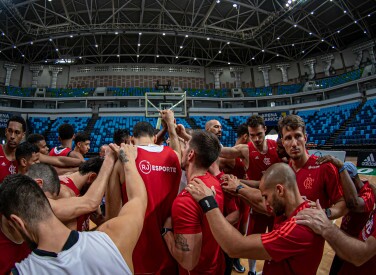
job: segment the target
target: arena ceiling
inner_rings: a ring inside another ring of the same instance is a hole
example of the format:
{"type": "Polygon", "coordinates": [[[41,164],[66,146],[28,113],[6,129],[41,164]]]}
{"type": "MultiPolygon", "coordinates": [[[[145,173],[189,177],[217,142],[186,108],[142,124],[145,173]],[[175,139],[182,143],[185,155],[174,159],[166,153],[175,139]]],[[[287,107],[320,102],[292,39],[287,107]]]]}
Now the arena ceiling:
{"type": "Polygon", "coordinates": [[[272,62],[296,61],[312,56],[341,50],[352,45],[375,38],[376,14],[376,0],[370,0],[192,0],[4,0],[0,0],[0,59],[20,63],[43,63],[52,64],[59,60],[71,60],[78,64],[131,63],[158,63],[208,66],[235,65],[257,65],[272,62]]]}

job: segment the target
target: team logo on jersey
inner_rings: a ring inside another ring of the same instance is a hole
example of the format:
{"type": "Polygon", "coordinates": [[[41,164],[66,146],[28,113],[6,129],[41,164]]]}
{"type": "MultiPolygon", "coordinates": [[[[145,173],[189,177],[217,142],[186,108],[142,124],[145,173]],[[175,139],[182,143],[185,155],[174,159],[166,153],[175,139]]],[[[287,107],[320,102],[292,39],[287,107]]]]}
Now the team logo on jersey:
{"type": "Polygon", "coordinates": [[[310,177],[307,177],[304,182],[303,184],[304,184],[305,189],[312,189],[314,181],[314,179],[310,177]]]}
{"type": "Polygon", "coordinates": [[[372,231],[374,223],[373,222],[373,217],[374,213],[369,219],[366,224],[362,231],[362,237],[364,241],[368,238],[372,231]]]}
{"type": "Polygon", "coordinates": [[[259,159],[259,156],[256,156],[255,159],[259,159]]]}
{"type": "Polygon", "coordinates": [[[271,165],[271,161],[270,158],[264,158],[264,160],[263,161],[266,166],[267,166],[271,165]]]}
{"type": "Polygon", "coordinates": [[[151,166],[150,162],[146,160],[142,160],[139,164],[139,168],[141,172],[145,174],[149,174],[151,171],[151,166]]]}
{"type": "Polygon", "coordinates": [[[315,166],[308,166],[308,169],[316,169],[320,167],[319,165],[315,166]]]}
{"type": "Polygon", "coordinates": [[[150,162],[146,160],[144,160],[139,163],[139,168],[141,172],[145,174],[149,174],[152,171],[174,173],[178,172],[177,171],[176,167],[171,167],[158,165],[154,165],[150,164],[150,162]]]}
{"type": "Polygon", "coordinates": [[[5,166],[6,166],[6,163],[4,162],[0,165],[5,166]]]}
{"type": "Polygon", "coordinates": [[[16,165],[15,167],[12,163],[9,167],[9,172],[12,174],[16,174],[16,165]]]}

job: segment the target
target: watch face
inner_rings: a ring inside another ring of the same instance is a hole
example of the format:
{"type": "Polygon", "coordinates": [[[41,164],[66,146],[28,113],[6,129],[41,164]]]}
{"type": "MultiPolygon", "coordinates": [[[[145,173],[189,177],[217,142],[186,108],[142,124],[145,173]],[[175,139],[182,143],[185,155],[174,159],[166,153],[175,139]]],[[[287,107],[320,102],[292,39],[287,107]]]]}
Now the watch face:
{"type": "Polygon", "coordinates": [[[330,218],[331,216],[331,209],[330,208],[326,208],[325,211],[327,217],[330,218]]]}

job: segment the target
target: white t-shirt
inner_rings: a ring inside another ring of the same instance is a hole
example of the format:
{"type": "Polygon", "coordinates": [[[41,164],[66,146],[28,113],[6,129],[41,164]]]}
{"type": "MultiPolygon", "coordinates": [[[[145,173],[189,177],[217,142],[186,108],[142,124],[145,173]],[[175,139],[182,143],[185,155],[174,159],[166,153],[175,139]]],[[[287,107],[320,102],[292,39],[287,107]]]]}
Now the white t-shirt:
{"type": "Polygon", "coordinates": [[[132,274],[127,264],[123,258],[120,252],[109,236],[103,232],[96,231],[94,232],[78,232],[79,237],[76,243],[68,249],[58,253],[56,257],[52,256],[42,256],[34,252],[33,252],[24,260],[20,263],[16,263],[16,268],[19,274],[33,274],[44,275],[57,274],[96,274],[100,275],[107,274],[132,274]]]}

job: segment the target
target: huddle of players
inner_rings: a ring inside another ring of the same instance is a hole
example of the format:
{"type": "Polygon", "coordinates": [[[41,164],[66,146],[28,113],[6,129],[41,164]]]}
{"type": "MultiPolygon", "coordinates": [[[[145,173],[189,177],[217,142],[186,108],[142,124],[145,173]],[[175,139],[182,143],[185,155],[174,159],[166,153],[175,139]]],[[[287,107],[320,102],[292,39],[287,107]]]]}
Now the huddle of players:
{"type": "MultiPolygon", "coordinates": [[[[66,225],[74,229],[86,229],[79,226],[99,206],[102,196],[106,193],[106,221],[98,228],[112,239],[111,248],[117,247],[126,262],[118,265],[106,265],[107,273],[119,271],[141,274],[224,274],[227,266],[233,266],[224,260],[223,251],[231,258],[265,259],[263,274],[315,274],[321,260],[325,237],[338,254],[332,269],[341,274],[374,270],[376,266],[376,227],[374,211],[375,196],[369,183],[361,181],[351,165],[330,157],[319,158],[308,155],[305,146],[307,136],[304,121],[296,115],[288,115],[279,122],[280,136],[286,155],[279,155],[277,142],[265,139],[266,126],[261,116],[251,116],[246,123],[250,140],[244,135],[239,136],[239,143],[230,149],[220,145],[221,127],[219,121],[208,121],[205,131],[194,131],[190,136],[180,124],[176,127],[172,111],[162,111],[165,132],[169,133],[170,147],[156,145],[153,126],[144,122],[138,123],[133,130],[132,143],[138,147],[110,144],[103,162],[84,169],[82,163],[78,171],[60,180],[60,192],[65,193],[64,197],[54,201],[59,192],[45,191],[55,215],[66,225]],[[337,230],[328,220],[344,216],[341,228],[361,241],[350,239],[353,250],[358,246],[363,256],[360,261],[342,246],[349,242],[346,235],[328,234],[337,230]],[[246,236],[235,229],[247,220],[248,215],[250,220],[246,236]],[[183,168],[188,183],[187,188],[178,194],[183,168]],[[128,226],[130,241],[118,240],[117,234],[123,234],[128,226]],[[88,184],[92,185],[82,197],[79,192],[88,184]],[[138,224],[140,214],[145,213],[145,220],[138,224]],[[147,202],[140,202],[140,198],[145,198],[146,193],[148,197],[147,202]],[[288,156],[288,165],[281,161],[288,156]]],[[[10,227],[24,237],[42,234],[37,230],[22,227],[22,223],[28,223],[29,218],[6,205],[3,194],[12,200],[6,190],[18,179],[14,176],[6,178],[0,190],[0,209],[4,222],[9,219],[10,227]],[[12,219],[12,213],[20,219],[12,219]]],[[[36,270],[46,267],[47,258],[42,264],[32,259],[16,265],[17,270],[36,270]]],[[[54,247],[46,252],[64,253],[66,244],[79,237],[63,230],[65,234],[62,239],[64,247],[54,247]]],[[[13,145],[12,137],[16,131],[7,125],[7,142],[13,145]]],[[[40,243],[37,238],[31,241],[37,248],[30,256],[40,255],[40,243]]],[[[40,180],[42,174],[32,176],[42,188],[48,180],[40,180]]],[[[75,270],[71,263],[65,262],[59,268],[75,270]]],[[[98,256],[92,255],[94,259],[88,259],[89,266],[98,262],[98,256]]],[[[63,152],[65,143],[62,147],[50,151],[63,152]]],[[[40,222],[46,222],[41,214],[40,222]]],[[[121,261],[117,255],[114,260],[121,261]]],[[[86,265],[82,260],[79,265],[86,265]]]]}

